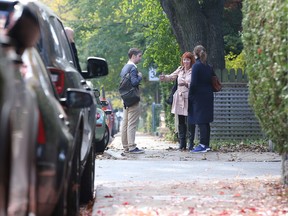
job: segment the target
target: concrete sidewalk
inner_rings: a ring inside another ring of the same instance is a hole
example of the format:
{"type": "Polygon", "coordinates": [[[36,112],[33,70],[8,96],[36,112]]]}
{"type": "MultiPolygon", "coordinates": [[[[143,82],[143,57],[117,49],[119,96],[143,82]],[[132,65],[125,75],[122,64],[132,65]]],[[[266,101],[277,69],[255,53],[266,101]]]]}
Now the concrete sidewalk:
{"type": "Polygon", "coordinates": [[[112,160],[100,160],[96,162],[95,177],[95,183],[96,185],[115,182],[115,185],[130,181],[141,182],[157,181],[158,182],[174,180],[172,181],[190,181],[210,179],[217,179],[221,180],[226,179],[253,179],[257,178],[261,179],[272,178],[281,178],[281,162],[230,162],[208,161],[146,161],[138,160],[140,161],[122,160],[118,161],[112,160]]]}
{"type": "Polygon", "coordinates": [[[271,152],[235,152],[225,153],[210,151],[212,152],[194,154],[187,151],[180,151],[176,150],[178,144],[165,141],[163,139],[145,134],[138,133],[136,137],[137,147],[145,149],[145,154],[134,154],[124,153],[122,148],[120,135],[118,133],[103,155],[98,155],[96,163],[96,184],[117,180],[118,183],[132,180],[135,181],[148,181],[152,179],[159,181],[170,179],[181,181],[205,179],[210,179],[257,178],[275,177],[280,178],[281,170],[281,155],[271,152]],[[108,170],[110,172],[102,172],[108,170]]]}
{"type": "Polygon", "coordinates": [[[288,204],[287,197],[284,192],[280,191],[281,167],[281,159],[278,154],[269,152],[262,153],[248,152],[235,152],[229,153],[211,152],[199,154],[192,154],[187,151],[183,152],[175,150],[178,144],[164,141],[159,138],[138,133],[135,140],[139,147],[145,149],[145,153],[137,155],[123,153],[119,133],[114,139],[105,153],[97,156],[95,167],[95,175],[96,197],[93,209],[92,216],[109,215],[117,216],[136,215],[162,216],[213,215],[265,215],[285,215],[288,211],[288,204]]]}
{"type": "Polygon", "coordinates": [[[142,160],[181,161],[200,161],[205,160],[209,161],[236,162],[281,162],[281,157],[278,153],[268,152],[229,152],[227,153],[211,151],[212,152],[193,154],[188,151],[180,151],[176,150],[178,145],[179,144],[166,141],[162,138],[145,134],[139,133],[136,134],[136,142],[138,147],[145,150],[145,154],[141,154],[137,155],[133,154],[124,154],[123,151],[120,134],[118,133],[109,145],[109,149],[105,151],[103,155],[98,156],[98,159],[107,159],[130,160],[142,160]]]}

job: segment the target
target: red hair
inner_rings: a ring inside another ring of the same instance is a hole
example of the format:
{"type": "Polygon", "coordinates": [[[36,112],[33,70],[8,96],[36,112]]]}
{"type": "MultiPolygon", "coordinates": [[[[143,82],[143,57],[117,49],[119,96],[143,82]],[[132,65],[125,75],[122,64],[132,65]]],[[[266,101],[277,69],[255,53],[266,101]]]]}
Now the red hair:
{"type": "Polygon", "coordinates": [[[183,59],[187,58],[191,60],[190,65],[191,68],[192,66],[195,62],[195,58],[193,54],[190,52],[186,52],[182,55],[181,60],[181,66],[183,66],[183,59]]]}

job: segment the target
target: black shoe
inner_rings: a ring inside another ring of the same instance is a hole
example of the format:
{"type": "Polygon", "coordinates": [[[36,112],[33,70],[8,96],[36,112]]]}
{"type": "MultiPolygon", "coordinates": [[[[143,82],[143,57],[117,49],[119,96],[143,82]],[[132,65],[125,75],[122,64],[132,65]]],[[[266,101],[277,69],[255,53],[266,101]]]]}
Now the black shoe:
{"type": "Polygon", "coordinates": [[[193,150],[195,145],[194,146],[194,142],[193,144],[189,144],[189,151],[192,151],[193,150]]]}
{"type": "Polygon", "coordinates": [[[186,147],[180,147],[176,150],[182,151],[186,151],[186,147]]]}

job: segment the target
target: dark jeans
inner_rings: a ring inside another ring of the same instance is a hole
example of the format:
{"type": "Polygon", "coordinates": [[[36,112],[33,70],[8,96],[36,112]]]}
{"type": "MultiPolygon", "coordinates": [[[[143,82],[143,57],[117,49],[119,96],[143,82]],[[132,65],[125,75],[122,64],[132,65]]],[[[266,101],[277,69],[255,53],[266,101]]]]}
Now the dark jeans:
{"type": "Polygon", "coordinates": [[[200,132],[200,144],[202,144],[206,146],[207,147],[209,147],[210,139],[210,124],[208,123],[204,124],[198,124],[198,125],[200,132]]]}
{"type": "Polygon", "coordinates": [[[178,115],[178,123],[179,125],[184,124],[186,125],[186,121],[188,120],[186,120],[187,118],[187,117],[182,115],[178,115]]]}

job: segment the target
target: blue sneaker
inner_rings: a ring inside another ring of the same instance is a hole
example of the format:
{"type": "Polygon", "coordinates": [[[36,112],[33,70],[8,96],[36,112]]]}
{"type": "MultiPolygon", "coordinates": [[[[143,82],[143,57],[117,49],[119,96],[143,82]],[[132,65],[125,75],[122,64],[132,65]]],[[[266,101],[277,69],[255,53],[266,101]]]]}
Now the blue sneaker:
{"type": "Polygon", "coordinates": [[[142,150],[136,147],[135,149],[131,150],[129,150],[129,153],[132,154],[139,154],[144,153],[144,150],[142,150]]]}
{"type": "MultiPolygon", "coordinates": [[[[208,151],[206,147],[204,146],[206,145],[200,144],[198,145],[191,151],[189,152],[194,153],[204,153],[208,151]]],[[[209,149],[210,151],[210,148],[209,149]]]]}

